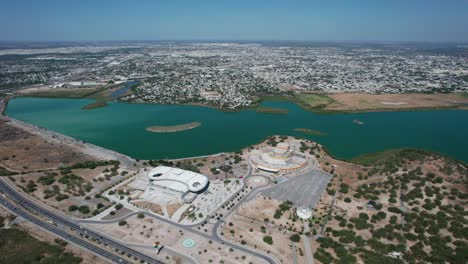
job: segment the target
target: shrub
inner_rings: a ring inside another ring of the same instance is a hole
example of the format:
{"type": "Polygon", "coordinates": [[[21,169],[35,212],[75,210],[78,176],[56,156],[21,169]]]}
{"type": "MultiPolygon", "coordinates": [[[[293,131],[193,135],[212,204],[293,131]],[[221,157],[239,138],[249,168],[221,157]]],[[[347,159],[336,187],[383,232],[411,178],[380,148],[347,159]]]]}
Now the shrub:
{"type": "Polygon", "coordinates": [[[344,194],[348,193],[349,189],[349,185],[345,184],[346,183],[342,183],[340,184],[340,188],[339,192],[344,193],[344,194]]]}
{"type": "Polygon", "coordinates": [[[300,235],[298,234],[293,234],[290,238],[291,241],[295,242],[299,242],[300,240],[300,235]]]}
{"type": "Polygon", "coordinates": [[[273,244],[273,240],[272,237],[267,235],[268,236],[264,236],[263,239],[263,241],[268,244],[271,245],[273,244]]]}
{"type": "Polygon", "coordinates": [[[88,206],[81,206],[78,208],[78,212],[79,211],[83,214],[89,214],[90,212],[90,210],[88,206]]]}

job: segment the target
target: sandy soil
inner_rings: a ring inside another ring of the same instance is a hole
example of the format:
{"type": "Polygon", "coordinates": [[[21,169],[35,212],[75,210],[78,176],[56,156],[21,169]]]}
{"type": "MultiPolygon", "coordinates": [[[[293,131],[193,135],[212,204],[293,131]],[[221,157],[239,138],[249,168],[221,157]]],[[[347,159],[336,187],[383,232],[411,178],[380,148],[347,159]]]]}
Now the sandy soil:
{"type": "Polygon", "coordinates": [[[173,217],[172,216],[183,204],[175,202],[176,203],[171,203],[166,205],[166,208],[169,215],[169,216],[173,217]]]}
{"type": "Polygon", "coordinates": [[[79,150],[47,140],[10,125],[3,120],[0,120],[0,147],[2,150],[0,156],[0,164],[10,170],[15,171],[23,171],[40,170],[61,167],[88,160],[94,160],[93,157],[83,154],[79,150]]]}
{"type": "Polygon", "coordinates": [[[153,203],[145,201],[139,201],[135,202],[131,202],[137,206],[148,209],[149,210],[157,214],[163,215],[163,212],[161,206],[158,204],[153,203]]]}
{"type": "Polygon", "coordinates": [[[219,264],[222,259],[225,263],[239,263],[240,259],[242,263],[264,263],[260,260],[249,256],[245,256],[245,262],[242,260],[244,255],[240,252],[234,251],[230,252],[229,248],[219,243],[209,241],[201,236],[178,229],[173,226],[149,217],[143,219],[139,219],[135,216],[126,219],[128,225],[120,226],[116,223],[108,224],[88,224],[93,228],[98,229],[119,239],[127,242],[148,245],[153,245],[154,242],[158,241],[162,244],[184,254],[192,256],[201,263],[206,263],[210,262],[219,264]],[[186,248],[182,246],[182,242],[188,238],[192,239],[196,242],[193,248],[186,248]]]}
{"type": "MultiPolygon", "coordinates": [[[[294,209],[285,212],[280,219],[274,219],[273,215],[281,202],[269,199],[259,195],[257,198],[239,207],[239,209],[226,220],[226,224],[223,225],[222,230],[225,238],[236,241],[240,243],[244,240],[249,246],[260,249],[267,253],[272,254],[282,261],[280,263],[290,263],[295,253],[298,263],[305,263],[305,257],[296,252],[290,246],[292,243],[289,238],[294,232],[288,230],[293,230],[302,231],[303,223],[298,220],[294,222],[287,218],[294,213],[294,209]],[[270,235],[273,239],[273,245],[266,244],[263,240],[264,235],[270,235]],[[262,226],[265,227],[266,233],[262,233],[262,226]],[[264,222],[265,218],[269,218],[269,222],[264,222]],[[234,234],[230,231],[234,229],[234,234]]],[[[295,244],[296,248],[304,250],[302,241],[295,244]]]]}
{"type": "Polygon", "coordinates": [[[325,110],[361,111],[370,110],[398,109],[413,108],[428,108],[447,107],[468,109],[468,96],[464,96],[463,94],[383,94],[379,95],[367,94],[347,94],[344,93],[340,94],[327,95],[336,101],[326,105],[325,110]]]}

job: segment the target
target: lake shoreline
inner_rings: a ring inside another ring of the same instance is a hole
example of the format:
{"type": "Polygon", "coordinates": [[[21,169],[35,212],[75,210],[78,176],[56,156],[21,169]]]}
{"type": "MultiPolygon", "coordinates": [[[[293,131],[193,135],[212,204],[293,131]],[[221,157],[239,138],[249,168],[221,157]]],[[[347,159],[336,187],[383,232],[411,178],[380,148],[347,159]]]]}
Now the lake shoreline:
{"type": "MultiPolygon", "coordinates": [[[[333,94],[327,93],[307,93],[302,93],[270,95],[259,96],[251,105],[239,107],[234,109],[228,108],[224,108],[210,102],[190,102],[169,104],[170,105],[187,105],[207,107],[215,109],[224,112],[238,112],[251,109],[256,110],[264,101],[284,101],[293,103],[310,112],[322,114],[350,114],[361,113],[384,112],[419,111],[444,110],[468,110],[468,93],[436,94],[421,94],[417,93],[403,94],[384,94],[350,93],[337,93],[333,94]],[[403,95],[410,98],[413,97],[457,97],[464,102],[445,101],[446,105],[418,106],[412,106],[406,103],[399,102],[386,101],[385,96],[392,97],[403,95]],[[381,104],[373,107],[365,108],[361,106],[354,107],[353,104],[359,104],[354,97],[360,96],[366,97],[373,96],[383,96],[381,104]],[[324,99],[316,105],[309,105],[306,101],[301,99],[302,96],[315,96],[324,99]],[[350,97],[352,102],[348,105],[336,106],[342,104],[333,98],[334,97],[350,97]],[[334,107],[330,108],[331,104],[334,107]]],[[[85,98],[94,99],[102,99],[102,93],[108,91],[109,93],[127,87],[131,88],[139,83],[130,83],[124,87],[120,86],[96,89],[92,92],[85,95],[77,96],[73,94],[77,89],[70,90],[71,96],[64,96],[60,93],[55,97],[53,90],[48,90],[43,94],[37,93],[25,93],[13,96],[10,99],[17,97],[46,98],[59,98],[81,99],[85,98]]],[[[136,104],[167,104],[169,103],[136,102],[128,101],[122,101],[115,97],[112,101],[123,103],[136,104]]]]}
{"type": "Polygon", "coordinates": [[[237,150],[265,136],[275,134],[296,136],[318,141],[329,148],[339,158],[348,159],[358,155],[392,148],[407,147],[434,150],[465,161],[468,153],[461,147],[467,142],[462,138],[467,130],[466,125],[460,126],[460,120],[466,119],[467,112],[458,110],[448,111],[393,113],[370,113],[351,115],[322,115],[305,111],[298,106],[289,102],[266,101],[262,107],[289,109],[289,115],[261,114],[252,109],[233,113],[229,113],[197,106],[187,106],[136,104],[112,102],[103,110],[95,111],[101,119],[95,119],[94,111],[81,111],[82,107],[91,102],[89,99],[77,100],[68,99],[18,98],[10,101],[6,113],[9,116],[79,138],[142,159],[176,158],[237,150]],[[184,123],[191,120],[199,121],[204,126],[189,133],[171,133],[193,128],[184,123]],[[186,126],[157,128],[155,132],[149,132],[145,129],[157,124],[181,124],[186,126]],[[105,140],[105,133],[111,133],[119,143],[105,140]],[[364,120],[366,126],[358,126],[353,123],[354,119],[364,120]],[[412,131],[409,135],[402,136],[400,132],[406,129],[412,131]],[[390,133],[393,141],[388,141],[385,137],[386,133],[390,133]],[[433,131],[429,134],[424,133],[425,137],[420,136],[423,131],[433,131]],[[440,137],[447,139],[440,144],[440,137]],[[92,131],[100,131],[94,137],[92,131]],[[416,127],[414,120],[419,120],[416,127]],[[145,148],[137,147],[145,144],[145,148]],[[434,118],[440,121],[434,123],[434,118]],[[101,120],[106,120],[104,125],[101,120]]]}

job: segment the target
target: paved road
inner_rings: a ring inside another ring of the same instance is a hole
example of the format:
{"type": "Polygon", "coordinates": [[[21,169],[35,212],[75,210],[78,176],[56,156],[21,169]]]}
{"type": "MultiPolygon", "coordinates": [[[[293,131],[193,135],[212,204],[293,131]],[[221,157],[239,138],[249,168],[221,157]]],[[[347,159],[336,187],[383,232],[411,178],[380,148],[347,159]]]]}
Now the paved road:
{"type": "MultiPolygon", "coordinates": [[[[198,264],[199,262],[194,258],[189,255],[185,255],[178,252],[171,248],[169,248],[166,244],[163,249],[164,252],[169,252],[171,256],[175,256],[179,257],[182,261],[181,263],[188,264],[198,264]]],[[[126,243],[126,245],[135,248],[140,248],[145,250],[156,251],[156,250],[153,245],[148,245],[132,243],[126,243]]]]}
{"type": "Polygon", "coordinates": [[[139,259],[147,263],[163,263],[159,261],[132,249],[95,231],[88,229],[64,217],[52,212],[30,200],[12,188],[6,180],[0,178],[0,191],[16,202],[19,206],[14,205],[2,196],[0,196],[0,200],[4,206],[8,208],[25,219],[34,223],[52,232],[57,235],[77,244],[91,251],[100,256],[106,257],[116,263],[132,263],[122,259],[116,255],[96,246],[77,236],[72,235],[59,228],[35,218],[26,212],[25,210],[48,218],[57,224],[78,232],[83,235],[106,244],[116,251],[123,252],[139,259]]]}
{"type": "MultiPolygon", "coordinates": [[[[313,252],[312,254],[312,252],[310,239],[308,235],[303,235],[304,242],[305,254],[307,259],[307,263],[310,264],[314,264],[313,252]]],[[[308,224],[309,223],[305,221],[304,224],[304,230],[306,233],[310,231],[310,229],[308,224]]]]}
{"type": "MultiPolygon", "coordinates": [[[[219,234],[219,230],[221,225],[224,221],[223,219],[227,218],[227,217],[235,212],[239,206],[248,201],[252,199],[259,193],[267,189],[271,188],[271,186],[261,186],[256,188],[234,205],[228,214],[224,216],[214,225],[212,235],[213,239],[218,241],[222,241],[226,244],[236,249],[244,251],[256,256],[260,256],[265,260],[270,263],[277,263],[276,259],[269,255],[264,255],[256,251],[251,250],[243,246],[236,244],[231,243],[225,240],[223,240],[219,234]]],[[[245,180],[250,177],[255,175],[249,175],[243,179],[245,180]]]]}
{"type": "Polygon", "coordinates": [[[78,245],[86,249],[99,256],[109,260],[109,261],[117,263],[131,263],[119,257],[119,256],[107,251],[92,244],[78,236],[75,236],[68,233],[59,228],[48,223],[46,223],[32,216],[26,212],[21,208],[15,205],[2,196],[0,196],[0,201],[1,205],[9,209],[13,213],[34,224],[48,231],[53,233],[62,238],[78,245]]]}
{"type": "MultiPolygon", "coordinates": [[[[183,225],[172,221],[166,218],[150,213],[143,211],[131,213],[120,218],[111,220],[79,220],[80,223],[91,223],[95,224],[110,223],[115,223],[125,219],[139,213],[143,213],[145,215],[166,223],[178,228],[188,231],[214,241],[228,246],[232,248],[255,256],[263,259],[272,264],[277,263],[272,257],[250,249],[245,247],[238,244],[232,243],[221,238],[216,232],[222,222],[223,221],[218,221],[214,229],[213,233],[210,235],[196,229],[195,228],[198,224],[194,226],[183,225]]],[[[240,201],[235,208],[241,203],[240,201]]],[[[263,190],[258,190],[257,193],[263,190]]]]}
{"type": "MultiPolygon", "coordinates": [[[[110,220],[77,220],[81,223],[92,223],[96,224],[103,223],[115,223],[125,219],[139,213],[143,213],[145,215],[166,223],[178,228],[188,231],[214,241],[228,246],[232,248],[257,257],[263,259],[269,263],[273,264],[277,262],[274,258],[268,255],[264,254],[259,251],[248,248],[236,243],[232,243],[224,239],[218,234],[218,230],[223,221],[222,219],[217,222],[214,226],[212,234],[207,234],[203,232],[196,229],[200,224],[190,225],[183,225],[172,221],[166,218],[150,213],[143,211],[139,212],[135,212],[116,219],[110,220]]],[[[257,187],[253,190],[235,205],[230,211],[228,215],[235,211],[241,204],[255,197],[259,193],[264,190],[270,188],[270,186],[257,187]]],[[[247,178],[251,176],[252,168],[253,167],[249,166],[248,174],[244,179],[244,183],[247,178]]],[[[226,215],[224,218],[228,216],[226,215]]]]}

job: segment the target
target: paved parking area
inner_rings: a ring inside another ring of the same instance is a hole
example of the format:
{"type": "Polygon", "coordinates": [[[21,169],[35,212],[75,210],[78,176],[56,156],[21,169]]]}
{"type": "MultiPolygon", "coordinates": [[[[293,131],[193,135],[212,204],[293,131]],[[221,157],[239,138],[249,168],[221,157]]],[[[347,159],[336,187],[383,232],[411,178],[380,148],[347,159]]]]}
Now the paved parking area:
{"type": "Polygon", "coordinates": [[[271,189],[262,192],[263,195],[275,199],[282,201],[289,201],[293,202],[295,206],[300,207],[314,208],[319,200],[328,183],[331,179],[331,175],[319,170],[313,170],[303,175],[293,177],[288,180],[278,184],[271,189]]]}

